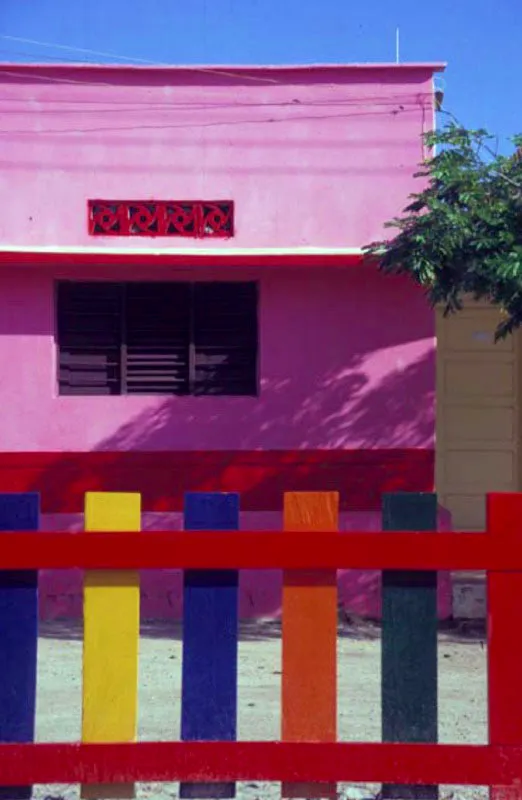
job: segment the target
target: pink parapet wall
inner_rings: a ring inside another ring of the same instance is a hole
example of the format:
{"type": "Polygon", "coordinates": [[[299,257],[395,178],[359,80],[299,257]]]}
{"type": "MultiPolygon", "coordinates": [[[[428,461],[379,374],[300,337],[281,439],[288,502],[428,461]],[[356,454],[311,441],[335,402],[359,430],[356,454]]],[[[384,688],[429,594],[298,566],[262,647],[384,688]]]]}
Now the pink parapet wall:
{"type": "MultiPolygon", "coordinates": [[[[241,619],[271,619],[280,617],[282,574],[279,570],[245,571],[240,573],[239,613],[241,619]]],[[[182,575],[180,571],[166,570],[161,572],[143,571],[141,579],[141,619],[181,619],[183,611],[183,594],[182,575]]],[[[78,571],[43,571],[40,575],[40,612],[42,619],[82,618],[82,574],[78,571]]],[[[381,618],[381,594],[380,573],[375,571],[343,570],[338,572],[338,597],[340,606],[349,614],[376,620],[381,618]]],[[[340,530],[381,531],[381,515],[376,512],[340,514],[340,530]]],[[[281,530],[282,522],[281,513],[242,513],[241,525],[244,530],[281,530]]],[[[441,571],[438,580],[438,615],[441,620],[448,619],[452,613],[452,590],[450,574],[441,571]]],[[[144,514],[143,525],[145,529],[182,529],[182,515],[171,514],[144,514]]],[[[49,516],[42,519],[42,527],[48,530],[80,530],[84,519],[63,515],[49,516]]],[[[451,520],[448,511],[440,508],[438,530],[451,530],[451,520]]]]}
{"type": "Polygon", "coordinates": [[[381,65],[229,70],[222,74],[180,68],[156,69],[50,65],[11,65],[0,74],[1,123],[0,189],[5,199],[0,224],[1,244],[25,247],[90,247],[134,249],[181,247],[196,252],[210,246],[208,240],[88,236],[87,199],[126,200],[233,200],[237,225],[233,240],[210,239],[213,248],[358,248],[383,235],[385,222],[399,213],[418,184],[413,176],[425,155],[422,135],[434,125],[433,73],[442,69],[442,65],[381,65]]]}

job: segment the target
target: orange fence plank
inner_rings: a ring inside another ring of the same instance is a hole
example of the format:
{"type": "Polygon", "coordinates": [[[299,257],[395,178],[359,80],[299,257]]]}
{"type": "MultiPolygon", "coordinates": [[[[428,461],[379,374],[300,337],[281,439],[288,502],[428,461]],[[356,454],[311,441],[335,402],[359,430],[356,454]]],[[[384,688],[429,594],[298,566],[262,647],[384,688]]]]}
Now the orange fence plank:
{"type": "MultiPolygon", "coordinates": [[[[282,628],[282,740],[289,742],[332,742],[336,740],[337,726],[337,574],[335,570],[310,570],[303,571],[285,571],[283,575],[282,628]]],[[[339,494],[334,492],[286,493],[284,499],[284,529],[296,532],[331,532],[338,530],[339,494]]],[[[289,797],[317,797],[336,796],[336,785],[308,785],[286,784],[283,788],[283,795],[289,797]]],[[[299,550],[299,539],[296,535],[295,548],[299,550]]],[[[319,533],[317,540],[317,550],[321,547],[319,533]]]]}

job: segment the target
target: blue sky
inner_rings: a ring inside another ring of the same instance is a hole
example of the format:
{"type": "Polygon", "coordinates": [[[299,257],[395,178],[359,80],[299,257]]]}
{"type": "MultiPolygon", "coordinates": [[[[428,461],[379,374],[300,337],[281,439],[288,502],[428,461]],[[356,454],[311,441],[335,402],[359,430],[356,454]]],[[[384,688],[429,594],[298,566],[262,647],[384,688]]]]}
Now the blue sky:
{"type": "Polygon", "coordinates": [[[389,61],[395,60],[395,29],[400,28],[400,55],[402,61],[446,61],[449,65],[444,77],[446,107],[469,127],[485,127],[500,137],[503,151],[508,147],[507,137],[522,131],[522,81],[520,77],[520,51],[522,43],[522,14],[519,0],[439,0],[438,4],[414,0],[367,0],[355,3],[350,0],[138,0],[0,0],[0,61],[107,61],[111,59],[2,38],[8,36],[120,54],[130,59],[144,59],[165,63],[244,64],[389,61]]]}

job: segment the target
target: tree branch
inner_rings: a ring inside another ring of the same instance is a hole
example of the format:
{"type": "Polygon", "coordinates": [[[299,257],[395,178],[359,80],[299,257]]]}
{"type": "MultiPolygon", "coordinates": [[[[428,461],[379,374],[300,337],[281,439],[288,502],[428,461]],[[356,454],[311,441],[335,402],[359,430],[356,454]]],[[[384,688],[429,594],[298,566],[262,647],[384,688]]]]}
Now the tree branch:
{"type": "MultiPolygon", "coordinates": [[[[493,169],[492,171],[495,175],[519,190],[522,190],[522,184],[512,179],[512,178],[497,170],[493,169]]],[[[447,115],[451,119],[461,128],[465,127],[459,119],[451,112],[440,108],[439,113],[447,115]]],[[[497,153],[484,141],[481,141],[481,145],[487,153],[496,159],[498,156],[498,136],[497,139],[497,153]]]]}

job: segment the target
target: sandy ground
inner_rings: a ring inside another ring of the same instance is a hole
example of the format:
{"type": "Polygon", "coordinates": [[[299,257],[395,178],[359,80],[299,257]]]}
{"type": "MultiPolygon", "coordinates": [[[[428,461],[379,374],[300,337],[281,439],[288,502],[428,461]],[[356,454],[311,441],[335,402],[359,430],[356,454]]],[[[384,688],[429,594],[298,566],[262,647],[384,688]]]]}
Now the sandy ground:
{"type": "MultiPolygon", "coordinates": [[[[439,740],[448,743],[483,743],[487,741],[486,649],[478,638],[462,637],[442,632],[439,636],[439,740]]],[[[78,741],[80,736],[82,635],[79,626],[49,623],[42,627],[39,649],[37,727],[37,741],[78,741]]],[[[380,741],[380,645],[378,628],[365,625],[347,627],[341,631],[338,641],[339,707],[339,739],[347,741],[380,741]]],[[[243,627],[239,655],[239,738],[245,740],[279,739],[280,721],[281,642],[277,625],[259,623],[243,627]]],[[[181,640],[179,627],[163,624],[143,626],[140,645],[139,740],[171,740],[179,738],[181,667],[181,640]]],[[[281,797],[278,784],[238,784],[237,795],[240,800],[281,797]]],[[[176,784],[139,784],[137,797],[162,800],[178,796],[176,784]]],[[[78,797],[78,786],[35,787],[35,796],[71,799],[78,797]]],[[[379,786],[343,785],[339,787],[339,797],[365,798],[377,794],[379,786]]],[[[442,787],[440,795],[466,798],[485,797],[485,790],[442,787]]]]}

